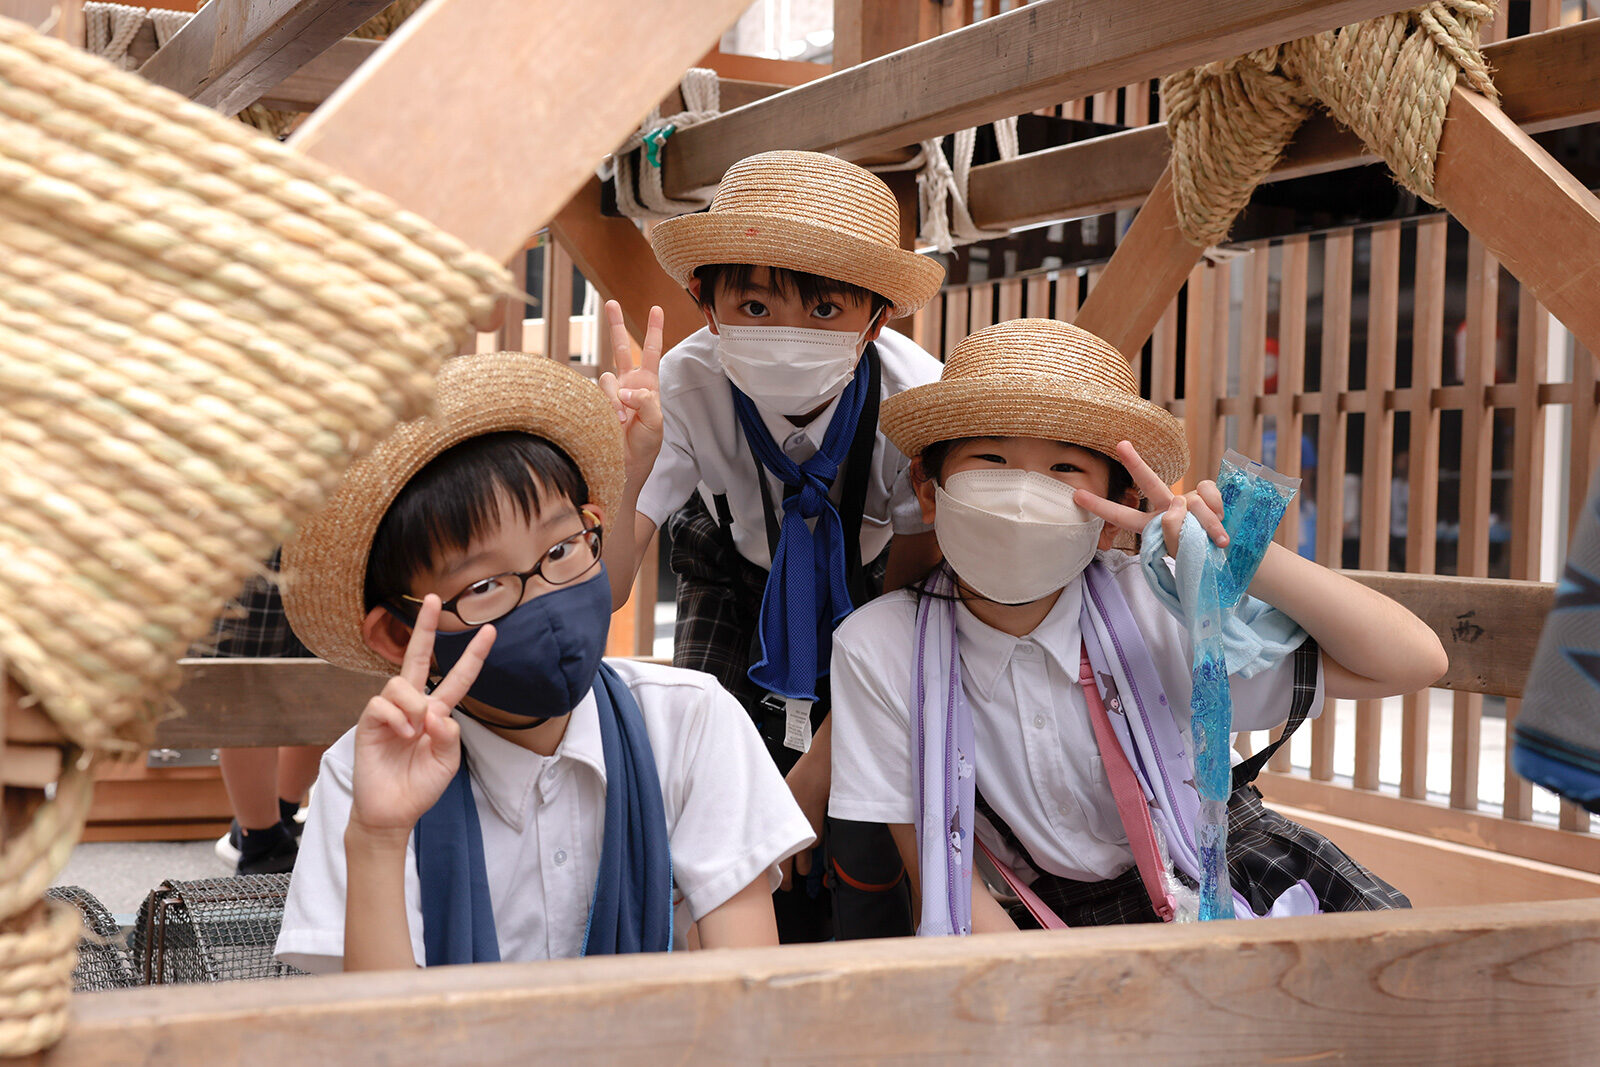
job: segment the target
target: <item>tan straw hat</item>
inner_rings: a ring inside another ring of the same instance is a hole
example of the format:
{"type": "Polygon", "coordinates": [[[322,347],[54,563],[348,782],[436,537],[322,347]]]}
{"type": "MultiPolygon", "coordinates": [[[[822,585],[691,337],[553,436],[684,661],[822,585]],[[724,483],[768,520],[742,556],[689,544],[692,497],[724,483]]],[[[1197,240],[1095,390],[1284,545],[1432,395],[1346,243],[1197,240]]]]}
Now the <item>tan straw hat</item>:
{"type": "Polygon", "coordinates": [[[663,269],[680,285],[688,287],[696,269],[709,264],[741,264],[787,268],[853,284],[883,296],[893,304],[893,317],[903,317],[919,309],[938,292],[945,273],[937,261],[901,248],[899,210],[892,192],[879,177],[845,160],[814,152],[774,151],[747,157],[728,169],[708,210],[664,221],[654,227],[650,239],[663,269]]]}
{"type": "Polygon", "coordinates": [[[367,647],[362,636],[366,566],[373,539],[382,518],[408,481],[441,452],[469,438],[502,431],[523,431],[551,441],[576,463],[588,486],[590,501],[612,517],[624,482],[622,430],[610,404],[595,382],[547,358],[523,353],[505,352],[461,357],[445,362],[437,378],[437,404],[434,413],[399,427],[350,468],[328,504],[303,523],[285,545],[282,563],[283,602],[292,629],[313,653],[338,666],[378,673],[393,673],[394,667],[367,647]]]}
{"type": "Polygon", "coordinates": [[[1018,319],[988,327],[965,338],[947,358],[940,381],[911,389],[884,400],[880,418],[885,435],[908,456],[916,456],[934,442],[974,436],[1022,436],[1069,442],[1112,456],[1119,441],[1128,440],[1164,482],[1175,483],[1188,467],[1188,448],[1181,422],[1164,409],[1142,398],[1128,361],[1106,341],[1073,325],[1050,319],[1018,319]]]}

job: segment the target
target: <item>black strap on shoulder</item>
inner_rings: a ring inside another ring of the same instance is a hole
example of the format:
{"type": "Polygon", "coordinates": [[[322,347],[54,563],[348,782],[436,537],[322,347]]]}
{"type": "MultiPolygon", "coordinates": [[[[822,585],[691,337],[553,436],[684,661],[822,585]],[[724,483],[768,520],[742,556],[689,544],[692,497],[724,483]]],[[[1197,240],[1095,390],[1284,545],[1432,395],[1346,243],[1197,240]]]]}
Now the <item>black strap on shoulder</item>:
{"type": "MultiPolygon", "coordinates": [[[[865,500],[876,442],[881,391],[881,362],[874,341],[866,346],[863,356],[868,375],[867,394],[844,465],[840,512],[846,552],[847,584],[853,603],[858,606],[870,599],[860,548],[860,532],[863,520],[865,500]]],[[[761,493],[769,557],[775,559],[781,528],[777,510],[772,499],[767,472],[752,450],[752,459],[761,493]]],[[[798,487],[786,486],[785,499],[797,491],[798,487]]]]}
{"type": "Polygon", "coordinates": [[[1254,781],[1270,759],[1289,739],[1305,720],[1315,693],[1320,650],[1315,640],[1309,636],[1293,653],[1293,689],[1289,714],[1281,735],[1269,745],[1234,767],[1232,774],[1232,789],[1236,791],[1254,781]]]}

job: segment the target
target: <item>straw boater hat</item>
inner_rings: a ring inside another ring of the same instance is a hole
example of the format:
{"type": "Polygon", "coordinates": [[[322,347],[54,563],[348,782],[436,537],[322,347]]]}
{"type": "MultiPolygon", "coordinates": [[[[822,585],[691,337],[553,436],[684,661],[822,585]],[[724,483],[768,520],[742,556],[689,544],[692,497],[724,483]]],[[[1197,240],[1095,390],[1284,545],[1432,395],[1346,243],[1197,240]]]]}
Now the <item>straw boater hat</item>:
{"type": "Polygon", "coordinates": [[[857,285],[886,298],[893,306],[892,317],[908,316],[929,301],[940,289],[945,271],[932,259],[901,248],[899,210],[893,194],[881,179],[860,167],[837,158],[813,152],[775,151],[747,157],[728,169],[708,210],[656,224],[650,238],[661,266],[680,286],[688,287],[696,269],[707,264],[743,264],[787,268],[857,285]]]}
{"type": "Polygon", "coordinates": [[[988,327],[965,338],[947,358],[940,381],[907,390],[883,401],[880,419],[885,435],[908,456],[915,457],[934,442],[972,436],[1022,436],[1069,442],[1115,457],[1116,444],[1128,439],[1165,483],[1177,482],[1188,466],[1188,448],[1181,422],[1164,409],[1142,398],[1128,361],[1111,345],[1083,329],[1052,319],[1018,319],[988,327]]]}
{"type": "Polygon", "coordinates": [[[609,402],[594,382],[544,356],[506,352],[462,357],[447,361],[437,376],[435,412],[401,426],[349,469],[337,491],[285,544],[282,563],[283,603],[292,629],[314,654],[339,666],[376,673],[393,673],[394,667],[367,647],[362,637],[365,573],[372,542],[380,521],[407,482],[441,452],[469,438],[500,431],[523,431],[549,440],[574,461],[588,485],[590,498],[610,519],[623,490],[623,432],[609,402]]]}

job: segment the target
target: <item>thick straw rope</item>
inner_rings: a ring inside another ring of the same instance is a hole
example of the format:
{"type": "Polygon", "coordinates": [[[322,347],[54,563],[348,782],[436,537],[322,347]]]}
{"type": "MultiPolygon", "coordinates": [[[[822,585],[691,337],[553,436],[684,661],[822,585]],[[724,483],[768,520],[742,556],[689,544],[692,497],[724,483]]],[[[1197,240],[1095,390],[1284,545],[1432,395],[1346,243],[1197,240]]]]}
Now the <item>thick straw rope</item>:
{"type": "Polygon", "coordinates": [[[1497,99],[1479,44],[1480,28],[1495,15],[1494,0],[1440,0],[1413,11],[1378,18],[1168,76],[1161,82],[1171,139],[1175,196],[1181,228],[1192,243],[1204,246],[1220,243],[1257,184],[1277,164],[1297,128],[1319,104],[1359,136],[1369,149],[1385,160],[1403,186],[1432,201],[1435,158],[1449,96],[1459,76],[1478,92],[1497,99]]]}
{"type": "Polygon", "coordinates": [[[70,47],[0,18],[0,659],[74,745],[54,794],[0,852],[0,1055],[30,1053],[59,1037],[80,926],[36,906],[81,834],[98,753],[142,749],[174,680],[176,661],[248,575],[336,483],[349,459],[399,420],[422,413],[437,364],[512,285],[502,268],[385,199],[246,128],[70,47]]]}

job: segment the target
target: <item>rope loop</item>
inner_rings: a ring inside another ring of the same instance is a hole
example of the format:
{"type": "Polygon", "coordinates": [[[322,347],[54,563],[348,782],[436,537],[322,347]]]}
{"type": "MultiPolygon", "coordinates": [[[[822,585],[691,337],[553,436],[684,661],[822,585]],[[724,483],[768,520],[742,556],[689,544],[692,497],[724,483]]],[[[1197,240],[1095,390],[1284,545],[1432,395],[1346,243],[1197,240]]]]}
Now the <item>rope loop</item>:
{"type": "Polygon", "coordinates": [[[1403,186],[1433,203],[1434,171],[1446,108],[1457,80],[1492,99],[1498,99],[1480,47],[1480,30],[1495,14],[1495,0],[1438,0],[1416,10],[1384,16],[1167,76],[1161,86],[1172,150],[1174,189],[1181,229],[1191,242],[1204,247],[1221,243],[1256,185],[1276,166],[1301,123],[1320,105],[1358,135],[1369,150],[1383,158],[1403,186]]]}

